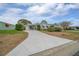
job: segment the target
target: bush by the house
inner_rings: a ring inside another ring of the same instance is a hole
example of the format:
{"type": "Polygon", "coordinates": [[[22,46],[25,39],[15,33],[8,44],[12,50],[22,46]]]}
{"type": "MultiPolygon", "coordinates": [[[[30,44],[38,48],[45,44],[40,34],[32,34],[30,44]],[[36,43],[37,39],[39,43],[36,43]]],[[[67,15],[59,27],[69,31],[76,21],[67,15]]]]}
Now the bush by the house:
{"type": "Polygon", "coordinates": [[[76,29],[79,29],[79,27],[76,27],[76,29]]]}
{"type": "Polygon", "coordinates": [[[61,32],[62,30],[62,28],[60,27],[49,27],[48,30],[50,32],[61,32]]]}
{"type": "Polygon", "coordinates": [[[73,30],[75,29],[71,27],[67,27],[69,28],[66,28],[66,30],[73,30]]]}
{"type": "Polygon", "coordinates": [[[53,27],[48,27],[48,29],[47,29],[49,32],[53,32],[53,27]]]}
{"type": "Polygon", "coordinates": [[[8,27],[11,25],[7,23],[6,24],[5,22],[5,26],[8,27]]]}
{"type": "Polygon", "coordinates": [[[25,29],[25,27],[21,24],[16,24],[16,28],[15,29],[19,31],[21,31],[25,29]]]}
{"type": "Polygon", "coordinates": [[[37,25],[37,30],[41,30],[41,29],[40,25],[37,25]]]}
{"type": "Polygon", "coordinates": [[[60,32],[62,31],[62,28],[60,27],[53,27],[53,31],[60,32]]]}

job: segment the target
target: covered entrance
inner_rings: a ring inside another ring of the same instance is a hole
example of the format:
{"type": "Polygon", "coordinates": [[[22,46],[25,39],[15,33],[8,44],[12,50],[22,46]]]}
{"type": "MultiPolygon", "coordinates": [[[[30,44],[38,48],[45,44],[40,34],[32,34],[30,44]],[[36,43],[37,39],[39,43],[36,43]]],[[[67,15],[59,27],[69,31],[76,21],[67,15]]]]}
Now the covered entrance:
{"type": "Polygon", "coordinates": [[[34,30],[34,28],[31,24],[29,27],[30,30],[34,30]]]}
{"type": "Polygon", "coordinates": [[[36,26],[34,25],[27,25],[26,28],[26,30],[35,30],[36,28],[36,26]]]}

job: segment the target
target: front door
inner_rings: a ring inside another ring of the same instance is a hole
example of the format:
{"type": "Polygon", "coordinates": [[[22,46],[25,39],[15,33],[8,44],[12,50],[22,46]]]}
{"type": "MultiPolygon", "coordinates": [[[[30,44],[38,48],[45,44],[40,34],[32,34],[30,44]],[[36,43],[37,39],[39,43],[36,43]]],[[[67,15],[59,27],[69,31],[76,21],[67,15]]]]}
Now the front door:
{"type": "Polygon", "coordinates": [[[30,25],[29,28],[31,30],[33,30],[34,29],[32,25],[30,25]]]}

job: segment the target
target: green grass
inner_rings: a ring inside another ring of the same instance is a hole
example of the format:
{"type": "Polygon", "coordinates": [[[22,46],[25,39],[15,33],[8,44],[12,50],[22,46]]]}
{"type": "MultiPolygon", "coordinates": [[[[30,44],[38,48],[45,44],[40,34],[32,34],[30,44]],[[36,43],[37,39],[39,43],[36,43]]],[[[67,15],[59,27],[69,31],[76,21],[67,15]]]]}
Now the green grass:
{"type": "MultiPolygon", "coordinates": [[[[46,33],[53,36],[58,36],[59,37],[70,39],[75,41],[76,40],[76,41],[79,41],[79,30],[67,30],[62,32],[44,32],[44,33],[46,33]]],[[[42,31],[43,32],[43,31],[42,31]]]]}
{"type": "Polygon", "coordinates": [[[23,31],[11,30],[0,30],[0,34],[12,34],[21,33],[23,31]]]}
{"type": "Polygon", "coordinates": [[[67,30],[69,31],[65,31],[73,34],[79,35],[79,30],[67,30]]]}
{"type": "Polygon", "coordinates": [[[28,33],[23,31],[11,30],[0,30],[0,56],[6,55],[8,53],[19,44],[23,41],[26,40],[24,39],[28,37],[28,33]]]}

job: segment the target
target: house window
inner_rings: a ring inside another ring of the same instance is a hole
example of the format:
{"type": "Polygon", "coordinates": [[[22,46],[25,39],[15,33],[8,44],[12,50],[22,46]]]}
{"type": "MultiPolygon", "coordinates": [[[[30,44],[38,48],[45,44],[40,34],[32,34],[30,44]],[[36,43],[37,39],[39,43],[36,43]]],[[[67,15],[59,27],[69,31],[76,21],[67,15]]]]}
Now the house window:
{"type": "Polygon", "coordinates": [[[45,26],[42,27],[45,28],[45,26]]]}
{"type": "Polygon", "coordinates": [[[5,27],[9,27],[10,25],[11,24],[5,23],[5,27]]]}
{"type": "Polygon", "coordinates": [[[47,26],[46,26],[47,28],[49,27],[47,26]]]}

